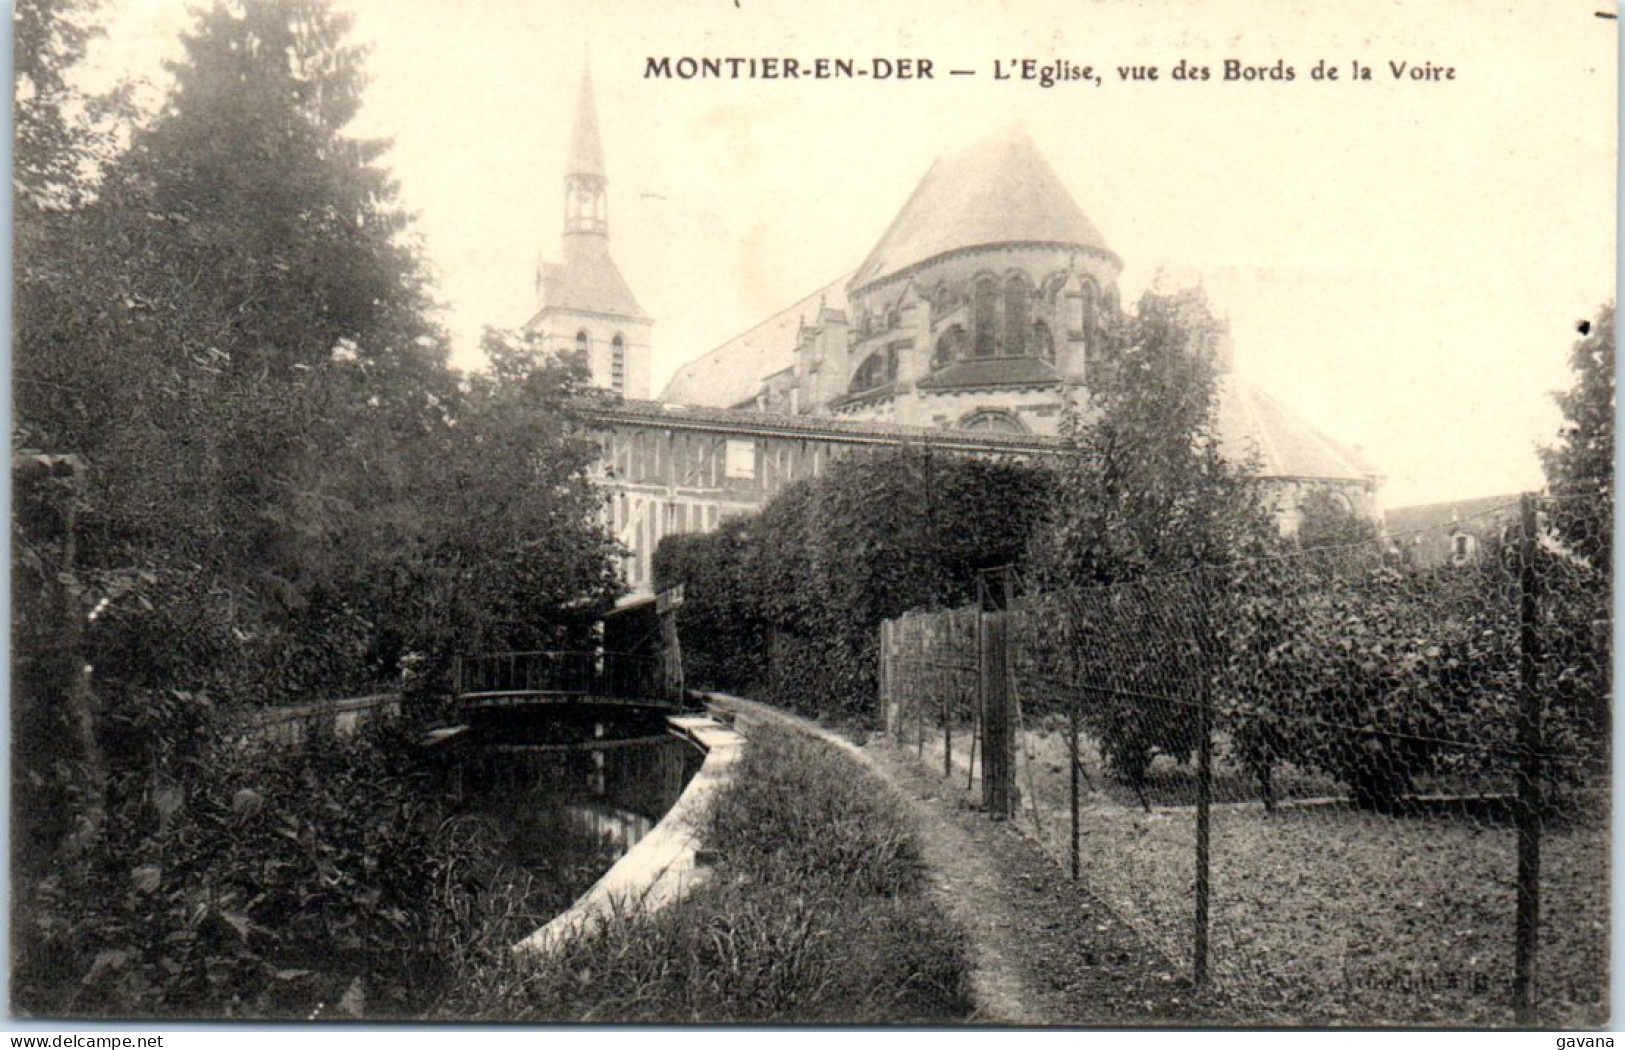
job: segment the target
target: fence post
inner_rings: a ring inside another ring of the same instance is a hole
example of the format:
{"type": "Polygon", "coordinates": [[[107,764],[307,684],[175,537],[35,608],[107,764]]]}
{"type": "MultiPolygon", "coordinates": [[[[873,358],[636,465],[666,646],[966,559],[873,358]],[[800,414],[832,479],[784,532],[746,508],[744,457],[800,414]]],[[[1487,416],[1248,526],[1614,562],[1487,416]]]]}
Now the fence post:
{"type": "Polygon", "coordinates": [[[1070,762],[1070,855],[1072,880],[1077,881],[1080,876],[1080,771],[1079,716],[1075,703],[1068,708],[1068,747],[1070,762]]]}
{"type": "MultiPolygon", "coordinates": [[[[967,766],[967,792],[973,787],[978,756],[979,741],[982,733],[983,714],[981,690],[978,685],[975,700],[975,706],[971,712],[972,720],[969,756],[967,766]]],[[[980,627],[978,622],[977,636],[978,652],[980,644],[980,627]]]]}
{"type": "Polygon", "coordinates": [[[1538,581],[1535,563],[1537,549],[1535,497],[1526,493],[1520,500],[1520,710],[1518,722],[1519,773],[1517,817],[1518,867],[1514,989],[1517,1023],[1533,1025],[1536,1004],[1535,973],[1539,936],[1541,843],[1541,702],[1538,679],[1538,581]]]}
{"type": "Polygon", "coordinates": [[[889,734],[892,728],[891,717],[891,644],[892,624],[891,620],[882,620],[880,626],[878,682],[878,694],[882,730],[889,734]]]}
{"type": "Polygon", "coordinates": [[[983,804],[988,812],[998,818],[1008,818],[1013,812],[1012,800],[1014,781],[1012,714],[1009,692],[1008,637],[1004,613],[983,612],[979,642],[980,687],[983,709],[983,804]]]}
{"type": "Polygon", "coordinates": [[[916,710],[917,760],[923,762],[924,746],[926,731],[926,712],[930,683],[929,661],[930,653],[930,643],[929,634],[925,633],[921,647],[922,657],[917,674],[918,688],[915,705],[916,710]]]}
{"type": "Polygon", "coordinates": [[[1198,988],[1204,986],[1208,978],[1210,873],[1210,835],[1212,764],[1211,690],[1206,678],[1207,668],[1199,667],[1198,740],[1198,776],[1197,780],[1194,960],[1193,979],[1198,988]]]}

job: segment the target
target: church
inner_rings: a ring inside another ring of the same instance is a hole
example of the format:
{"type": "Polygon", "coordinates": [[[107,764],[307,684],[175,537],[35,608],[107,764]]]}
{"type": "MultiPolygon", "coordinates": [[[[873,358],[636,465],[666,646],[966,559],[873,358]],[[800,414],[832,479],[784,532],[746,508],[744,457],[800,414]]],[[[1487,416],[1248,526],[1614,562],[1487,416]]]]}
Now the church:
{"type": "MultiPolygon", "coordinates": [[[[788,483],[819,474],[831,460],[857,449],[913,444],[964,454],[1038,457],[1060,453],[1059,427],[1066,408],[1085,403],[1091,379],[1104,366],[1105,333],[1121,307],[1117,281],[1122,264],[1027,133],[1014,126],[934,163],[865,259],[845,274],[680,368],[656,399],[650,400],[649,360],[652,324],[609,254],[608,182],[590,77],[583,76],[564,177],[563,262],[537,266],[537,309],[525,326],[550,354],[573,353],[588,364],[592,383],[621,397],[590,416],[604,449],[600,480],[610,494],[609,526],[630,552],[622,571],[635,593],[649,593],[652,552],[666,534],[712,530],[725,518],[758,510],[788,483]]],[[[1220,331],[1213,348],[1221,369],[1218,423],[1226,452],[1258,461],[1285,531],[1296,527],[1300,499],[1311,489],[1331,490],[1349,511],[1377,520],[1380,474],[1355,451],[1320,433],[1233,371],[1227,332],[1220,331]]]]}

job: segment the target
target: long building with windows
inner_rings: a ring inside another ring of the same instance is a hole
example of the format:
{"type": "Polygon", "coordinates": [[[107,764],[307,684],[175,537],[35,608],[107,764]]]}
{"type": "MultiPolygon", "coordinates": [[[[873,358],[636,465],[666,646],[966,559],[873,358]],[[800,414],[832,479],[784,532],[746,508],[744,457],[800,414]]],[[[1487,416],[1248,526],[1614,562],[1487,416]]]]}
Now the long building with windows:
{"type": "MultiPolygon", "coordinates": [[[[1068,407],[1085,404],[1091,379],[1110,366],[1107,333],[1121,312],[1117,280],[1123,266],[1027,133],[1014,126],[934,164],[865,259],[855,268],[681,368],[657,399],[649,400],[650,322],[608,254],[607,179],[590,81],[584,77],[565,176],[564,263],[538,268],[538,310],[527,326],[551,353],[577,353],[588,362],[594,384],[622,396],[591,415],[604,447],[600,478],[610,492],[609,524],[629,552],[624,572],[635,593],[649,593],[652,554],[665,535],[711,530],[728,517],[758,510],[790,482],[820,474],[829,462],[857,449],[912,443],[969,455],[1042,456],[1062,451],[1058,427],[1068,407]]],[[[1218,421],[1226,452],[1254,463],[1269,482],[1283,529],[1295,528],[1301,496],[1313,489],[1331,490],[1349,511],[1378,519],[1379,473],[1354,450],[1324,435],[1232,371],[1228,334],[1219,330],[1212,348],[1222,369],[1218,421]]]]}

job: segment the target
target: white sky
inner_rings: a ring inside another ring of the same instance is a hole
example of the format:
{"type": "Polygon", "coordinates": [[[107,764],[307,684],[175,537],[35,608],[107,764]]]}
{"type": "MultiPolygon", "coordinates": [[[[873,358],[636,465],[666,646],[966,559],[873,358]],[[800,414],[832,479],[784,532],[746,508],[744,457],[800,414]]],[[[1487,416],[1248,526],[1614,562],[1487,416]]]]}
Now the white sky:
{"type": "MultiPolygon", "coordinates": [[[[563,161],[579,76],[589,49],[609,172],[611,250],[654,324],[654,390],[679,366],[861,262],[937,154],[958,149],[1013,119],[1022,121],[1125,266],[1120,289],[1130,303],[1160,267],[1184,281],[1200,278],[1232,326],[1239,370],[1326,432],[1360,447],[1387,475],[1387,506],[1514,491],[1541,483],[1535,445],[1549,441],[1560,419],[1548,393],[1569,386],[1566,357],[1576,323],[1615,293],[1616,23],[1594,17],[1603,4],[1576,0],[1508,5],[1429,3],[1143,2],[965,0],[908,6],[780,0],[570,0],[338,0],[358,15],[355,37],[373,42],[372,81],[357,132],[396,140],[390,161],[438,271],[460,365],[475,366],[480,325],[518,326],[531,314],[536,256],[558,259],[563,161]],[[937,63],[935,82],[645,81],[646,55],[925,57],[937,63]],[[1226,58],[1295,67],[1293,83],[1178,83],[1168,73],[1180,59],[1218,68],[1226,58]],[[1096,65],[1103,85],[994,82],[992,62],[1024,57],[1096,65]],[[1454,66],[1454,82],[1395,82],[1389,60],[1454,66]],[[1159,83],[1120,83],[1114,68],[1131,63],[1162,66],[1159,83]],[[1345,71],[1338,83],[1313,82],[1309,70],[1322,57],[1345,71]],[[1352,59],[1374,67],[1370,83],[1347,82],[1352,59]],[[947,68],[976,68],[977,77],[947,78],[947,68]]],[[[120,0],[96,60],[103,70],[153,73],[187,18],[175,0],[120,0]]]]}

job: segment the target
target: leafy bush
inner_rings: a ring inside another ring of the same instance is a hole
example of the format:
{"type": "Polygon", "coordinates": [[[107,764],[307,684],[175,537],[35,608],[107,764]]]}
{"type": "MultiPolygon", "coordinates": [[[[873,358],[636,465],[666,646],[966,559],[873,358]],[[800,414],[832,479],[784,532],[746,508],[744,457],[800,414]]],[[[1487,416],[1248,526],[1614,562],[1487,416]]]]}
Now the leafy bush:
{"type": "MultiPolygon", "coordinates": [[[[257,748],[220,740],[190,759],[169,749],[165,777],[124,776],[113,788],[108,833],[82,864],[25,885],[13,1005],[29,1015],[126,1017],[305,1017],[319,1010],[340,1016],[415,1016],[444,994],[467,945],[517,937],[536,917],[496,913],[490,905],[516,894],[523,880],[491,862],[496,850],[464,822],[447,820],[441,790],[402,727],[381,727],[347,740],[313,739],[296,751],[265,756],[257,748]]],[[[130,742],[151,746],[194,717],[192,698],[179,696],[131,729],[130,742]]]]}
{"type": "MultiPolygon", "coordinates": [[[[1412,570],[1388,565],[1376,544],[1338,552],[1255,563],[1236,576],[1221,638],[1225,662],[1213,677],[1222,689],[1218,702],[1240,758],[1268,790],[1270,768],[1281,761],[1331,774],[1365,807],[1393,809],[1427,777],[1477,791],[1508,791],[1515,787],[1519,760],[1520,658],[1519,585],[1516,562],[1495,546],[1475,565],[1412,570]]],[[[1594,588],[1572,585],[1573,560],[1543,549],[1536,570],[1544,594],[1535,633],[1542,650],[1535,683],[1541,697],[1549,789],[1571,785],[1605,753],[1607,681],[1592,625],[1601,603],[1594,588]]]]}
{"type": "Polygon", "coordinates": [[[754,519],[724,521],[716,533],[667,536],[655,552],[653,570],[657,581],[681,581],[685,587],[685,601],[679,612],[685,681],[694,686],[752,692],[763,679],[761,657],[766,648],[766,627],[754,602],[755,596],[742,569],[752,555],[754,519]]]}
{"type": "Polygon", "coordinates": [[[656,554],[656,582],[661,588],[684,583],[686,603],[678,617],[686,656],[710,674],[725,670],[733,684],[744,685],[760,676],[772,701],[804,712],[852,717],[870,714],[875,700],[878,624],[911,608],[960,604],[975,598],[976,570],[1020,562],[1043,505],[1048,475],[1040,466],[945,455],[927,448],[906,448],[840,459],[824,476],[788,487],[758,515],[716,534],[669,539],[656,554]]]}

